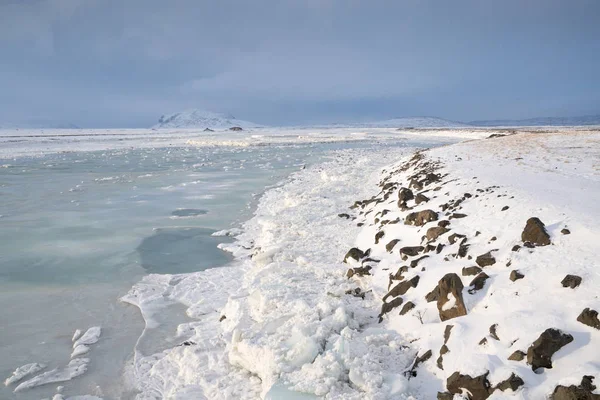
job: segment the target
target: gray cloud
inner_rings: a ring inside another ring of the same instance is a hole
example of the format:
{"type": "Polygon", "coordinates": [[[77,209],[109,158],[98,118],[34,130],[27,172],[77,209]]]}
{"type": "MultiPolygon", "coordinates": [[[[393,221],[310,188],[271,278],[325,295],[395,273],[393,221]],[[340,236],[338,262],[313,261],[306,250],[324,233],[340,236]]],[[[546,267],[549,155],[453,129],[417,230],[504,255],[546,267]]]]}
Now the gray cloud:
{"type": "Polygon", "coordinates": [[[514,118],[544,115],[573,115],[599,112],[600,28],[596,18],[600,13],[600,3],[594,0],[506,0],[409,1],[313,0],[202,1],[184,0],[65,0],[0,1],[0,122],[35,117],[70,121],[85,126],[148,126],[162,113],[193,107],[229,112],[244,118],[265,123],[321,122],[415,115],[436,115],[453,119],[514,118]]]}

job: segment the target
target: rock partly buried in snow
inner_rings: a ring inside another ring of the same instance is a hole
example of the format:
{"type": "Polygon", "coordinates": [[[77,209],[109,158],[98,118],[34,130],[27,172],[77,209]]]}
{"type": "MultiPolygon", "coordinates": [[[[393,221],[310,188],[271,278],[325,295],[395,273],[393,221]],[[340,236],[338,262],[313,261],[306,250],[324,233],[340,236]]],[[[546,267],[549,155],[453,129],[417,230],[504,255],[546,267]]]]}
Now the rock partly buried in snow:
{"type": "Polygon", "coordinates": [[[361,267],[351,268],[348,270],[346,275],[348,279],[355,275],[362,277],[363,276],[367,275],[371,275],[370,270],[373,268],[370,266],[364,266],[366,267],[361,267]]]}
{"type": "Polygon", "coordinates": [[[437,213],[432,210],[424,210],[417,212],[413,212],[407,215],[404,222],[405,225],[410,225],[421,226],[427,223],[433,221],[437,221],[438,217],[437,213]]]}
{"type": "Polygon", "coordinates": [[[577,287],[581,284],[582,280],[582,278],[578,276],[569,274],[565,276],[565,277],[561,282],[562,286],[566,288],[568,287],[572,289],[576,288],[577,287]]]}
{"type": "Polygon", "coordinates": [[[441,321],[445,321],[454,318],[466,315],[467,313],[466,307],[463,300],[462,291],[464,287],[460,277],[454,273],[448,273],[438,282],[439,296],[437,300],[437,307],[441,321]]]}
{"type": "Polygon", "coordinates": [[[383,299],[384,303],[388,297],[395,297],[403,295],[411,288],[415,288],[418,284],[420,279],[418,275],[411,279],[400,283],[397,285],[384,296],[383,299]]]}
{"type": "Polygon", "coordinates": [[[563,235],[567,235],[571,233],[569,229],[565,228],[561,230],[561,232],[563,235]]]}
{"type": "Polygon", "coordinates": [[[530,243],[537,246],[543,246],[551,244],[550,237],[545,228],[544,224],[541,220],[536,217],[531,217],[533,218],[528,219],[525,227],[522,233],[521,238],[524,243],[530,243]]]}
{"type": "Polygon", "coordinates": [[[347,253],[344,258],[343,263],[347,263],[349,258],[356,260],[354,261],[359,261],[363,258],[369,255],[369,249],[365,252],[357,248],[351,248],[347,253]]]}
{"type": "Polygon", "coordinates": [[[243,128],[238,126],[232,126],[234,127],[230,127],[229,130],[232,131],[243,131],[243,128]]]}
{"type": "Polygon", "coordinates": [[[473,400],[485,400],[491,395],[492,389],[487,377],[489,373],[484,374],[476,377],[472,377],[469,375],[463,375],[458,372],[454,372],[447,380],[446,385],[447,390],[451,395],[462,394],[468,391],[469,395],[468,399],[473,400]]]}
{"type": "Polygon", "coordinates": [[[510,377],[496,385],[495,389],[493,390],[497,389],[504,392],[505,391],[510,389],[514,392],[518,390],[518,388],[524,385],[524,381],[520,377],[513,373],[512,373],[510,377]]]}
{"type": "Polygon", "coordinates": [[[403,259],[405,259],[410,256],[416,256],[425,249],[424,248],[423,246],[408,246],[406,247],[402,247],[400,250],[400,255],[401,255],[403,259]]]}
{"type": "Polygon", "coordinates": [[[473,294],[478,291],[482,289],[485,285],[485,283],[489,277],[485,272],[481,272],[470,282],[468,292],[469,294],[473,294]]]}
{"type": "Polygon", "coordinates": [[[593,383],[594,377],[586,375],[582,379],[580,386],[570,385],[569,387],[560,385],[556,387],[550,398],[552,400],[600,400],[600,395],[592,392],[597,388],[593,383]]]}
{"type": "Polygon", "coordinates": [[[517,350],[511,354],[508,358],[508,360],[515,361],[521,361],[526,357],[526,353],[520,350],[517,350]]]}
{"type": "Polygon", "coordinates": [[[415,308],[415,304],[413,302],[409,301],[410,302],[405,303],[400,312],[400,315],[404,315],[410,311],[415,308]]]}
{"type": "Polygon", "coordinates": [[[383,316],[395,308],[400,306],[401,304],[402,306],[403,301],[402,297],[397,297],[392,300],[388,303],[383,302],[382,306],[381,311],[378,317],[380,324],[383,320],[383,316]]]}
{"type": "Polygon", "coordinates": [[[410,189],[406,188],[401,188],[398,194],[399,202],[405,203],[407,201],[414,199],[414,195],[412,191],[410,189]]]}
{"type": "Polygon", "coordinates": [[[476,262],[479,266],[483,268],[484,267],[493,265],[496,261],[494,257],[491,254],[491,252],[484,253],[486,254],[481,255],[476,258],[476,262]]]}
{"type": "Polygon", "coordinates": [[[522,274],[517,270],[512,270],[510,274],[509,279],[514,282],[515,281],[524,278],[524,275],[522,274]]]}
{"type": "Polygon", "coordinates": [[[573,341],[573,337],[569,334],[564,333],[557,329],[549,328],[541,334],[539,338],[529,347],[527,354],[527,363],[530,364],[534,371],[540,368],[552,368],[552,355],[566,345],[573,341]]]}
{"type": "Polygon", "coordinates": [[[395,239],[391,241],[386,245],[386,251],[388,252],[392,252],[392,251],[396,245],[400,240],[399,239],[395,239]]]}
{"type": "Polygon", "coordinates": [[[444,227],[437,226],[435,227],[429,228],[426,233],[426,237],[428,241],[432,241],[436,240],[440,236],[448,232],[450,230],[444,227]]]}
{"type": "Polygon", "coordinates": [[[385,236],[385,232],[384,231],[380,231],[376,233],[375,238],[375,244],[378,244],[380,240],[381,239],[385,236]]]}
{"type": "Polygon", "coordinates": [[[600,330],[600,320],[598,317],[598,312],[589,308],[585,308],[578,317],[577,320],[579,322],[594,328],[600,330]]]}
{"type": "Polygon", "coordinates": [[[434,289],[425,296],[426,301],[429,302],[437,301],[439,298],[440,291],[439,286],[436,286],[434,289]]]}
{"type": "Polygon", "coordinates": [[[462,271],[462,275],[465,276],[473,276],[478,274],[483,270],[479,267],[477,266],[474,266],[470,267],[463,267],[462,271]]]}
{"type": "Polygon", "coordinates": [[[414,201],[415,199],[415,204],[419,205],[419,204],[427,202],[430,200],[429,198],[421,193],[420,193],[416,195],[414,201]]]}

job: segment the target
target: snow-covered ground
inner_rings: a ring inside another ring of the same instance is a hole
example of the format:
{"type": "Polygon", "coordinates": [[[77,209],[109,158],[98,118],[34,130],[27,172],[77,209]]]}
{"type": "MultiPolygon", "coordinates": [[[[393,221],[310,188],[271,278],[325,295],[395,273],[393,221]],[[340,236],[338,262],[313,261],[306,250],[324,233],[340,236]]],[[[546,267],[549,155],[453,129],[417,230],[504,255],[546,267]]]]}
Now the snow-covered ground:
{"type": "MultiPolygon", "coordinates": [[[[235,243],[222,247],[236,256],[237,262],[231,266],[187,275],[151,275],[138,284],[123,300],[139,306],[150,328],[164,306],[173,303],[183,304],[190,319],[169,336],[170,348],[155,354],[137,354],[133,372],[141,391],[139,398],[216,399],[236,398],[427,399],[463,399],[507,398],[538,399],[548,398],[558,385],[579,385],[584,375],[600,378],[600,331],[577,320],[583,309],[600,310],[596,289],[600,283],[597,261],[600,207],[600,132],[575,130],[556,133],[526,133],[469,142],[424,151],[417,157],[398,150],[377,152],[342,151],[331,161],[294,174],[284,186],[268,191],[235,243]],[[531,216],[544,222],[551,246],[536,246],[523,242],[521,235],[531,216]],[[423,227],[405,223],[410,212],[432,210],[423,227]],[[400,189],[410,187],[412,195],[422,194],[419,205],[403,191],[407,203],[398,205],[400,189]],[[453,283],[439,285],[438,300],[427,301],[446,274],[456,274],[453,283]],[[358,262],[343,256],[353,246],[366,253],[354,252],[358,262]],[[554,345],[542,333],[548,329],[557,329],[554,345]],[[580,276],[579,287],[568,286],[580,276]],[[562,285],[567,274],[576,276],[562,285]]],[[[588,386],[568,389],[595,392],[588,386]]]]}

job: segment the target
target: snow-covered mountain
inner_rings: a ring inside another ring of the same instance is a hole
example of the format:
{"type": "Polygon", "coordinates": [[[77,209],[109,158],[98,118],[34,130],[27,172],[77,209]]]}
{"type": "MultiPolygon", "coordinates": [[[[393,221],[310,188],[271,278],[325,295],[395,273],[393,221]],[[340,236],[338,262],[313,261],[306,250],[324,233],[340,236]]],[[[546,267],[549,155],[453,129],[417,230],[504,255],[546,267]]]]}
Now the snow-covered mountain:
{"type": "Polygon", "coordinates": [[[469,124],[476,126],[571,126],[594,125],[600,125],[600,115],[587,115],[589,116],[567,117],[544,117],[516,120],[482,120],[469,122],[469,124]]]}
{"type": "Polygon", "coordinates": [[[234,116],[222,113],[217,113],[204,110],[193,109],[180,112],[161,116],[157,124],[153,126],[154,129],[163,128],[184,128],[215,129],[219,130],[226,129],[233,127],[249,128],[260,127],[261,125],[252,122],[236,119],[234,116]]]}

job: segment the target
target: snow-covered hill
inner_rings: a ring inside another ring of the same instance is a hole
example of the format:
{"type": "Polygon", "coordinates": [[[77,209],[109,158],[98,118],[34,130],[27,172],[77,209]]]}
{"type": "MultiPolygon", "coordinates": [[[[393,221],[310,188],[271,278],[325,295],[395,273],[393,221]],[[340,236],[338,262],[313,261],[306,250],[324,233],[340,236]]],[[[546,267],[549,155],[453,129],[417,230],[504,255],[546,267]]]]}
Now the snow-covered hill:
{"type": "Polygon", "coordinates": [[[161,116],[157,124],[153,127],[154,129],[163,128],[188,128],[215,129],[219,130],[226,129],[233,127],[249,128],[260,127],[261,125],[252,122],[236,119],[234,116],[222,113],[217,113],[204,110],[193,109],[180,112],[161,116]]]}
{"type": "Polygon", "coordinates": [[[567,117],[544,117],[516,120],[482,120],[469,122],[469,124],[476,126],[567,126],[600,125],[600,115],[587,115],[589,116],[567,117]]]}
{"type": "Polygon", "coordinates": [[[434,117],[402,117],[385,120],[366,122],[342,123],[327,124],[323,127],[341,127],[364,128],[443,128],[466,127],[471,126],[465,123],[434,117]]]}

